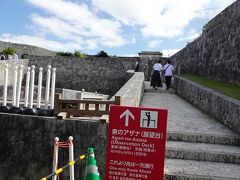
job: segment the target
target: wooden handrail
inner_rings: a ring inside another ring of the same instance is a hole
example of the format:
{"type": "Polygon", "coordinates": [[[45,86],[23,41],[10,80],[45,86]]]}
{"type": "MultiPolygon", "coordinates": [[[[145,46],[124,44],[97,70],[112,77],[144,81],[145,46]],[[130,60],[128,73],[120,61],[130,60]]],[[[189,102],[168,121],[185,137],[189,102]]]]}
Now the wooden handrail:
{"type": "Polygon", "coordinates": [[[55,116],[58,116],[59,113],[64,112],[66,113],[66,117],[75,116],[79,117],[94,116],[99,116],[99,117],[106,114],[109,114],[109,106],[112,104],[116,105],[120,105],[120,96],[115,96],[115,100],[113,101],[93,100],[89,100],[69,99],[61,99],[61,94],[55,94],[55,101],[54,112],[55,116]],[[94,107],[94,108],[92,107],[93,105],[94,107]]]}

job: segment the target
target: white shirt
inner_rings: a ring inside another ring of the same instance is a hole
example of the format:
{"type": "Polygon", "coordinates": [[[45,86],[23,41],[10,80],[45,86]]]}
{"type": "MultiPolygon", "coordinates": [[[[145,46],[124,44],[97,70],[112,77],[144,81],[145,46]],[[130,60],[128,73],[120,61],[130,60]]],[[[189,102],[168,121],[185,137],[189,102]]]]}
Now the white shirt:
{"type": "Polygon", "coordinates": [[[170,64],[166,64],[165,66],[164,64],[164,70],[167,70],[165,72],[165,76],[173,76],[174,67],[170,64]]]}
{"type": "Polygon", "coordinates": [[[18,56],[15,52],[13,55],[13,60],[18,60],[18,56]]]}
{"type": "Polygon", "coordinates": [[[154,64],[153,68],[154,70],[161,71],[163,67],[162,64],[158,63],[154,64]]]}

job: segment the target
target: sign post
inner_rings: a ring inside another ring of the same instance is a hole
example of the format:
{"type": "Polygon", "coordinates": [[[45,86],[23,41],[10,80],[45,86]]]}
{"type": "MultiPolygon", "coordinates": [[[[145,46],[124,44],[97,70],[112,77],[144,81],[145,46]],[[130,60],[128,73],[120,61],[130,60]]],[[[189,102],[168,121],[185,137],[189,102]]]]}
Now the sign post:
{"type": "Polygon", "coordinates": [[[145,180],[147,179],[152,180],[163,180],[164,172],[164,164],[165,152],[166,136],[167,110],[161,109],[118,106],[114,105],[110,107],[110,114],[109,121],[107,153],[106,172],[106,180],[145,180]]]}

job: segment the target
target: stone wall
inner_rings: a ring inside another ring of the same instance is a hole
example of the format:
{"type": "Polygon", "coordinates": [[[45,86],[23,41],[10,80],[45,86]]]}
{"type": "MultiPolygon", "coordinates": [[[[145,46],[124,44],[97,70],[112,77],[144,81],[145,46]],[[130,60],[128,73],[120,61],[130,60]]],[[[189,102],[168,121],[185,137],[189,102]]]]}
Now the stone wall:
{"type": "MultiPolygon", "coordinates": [[[[144,93],[144,74],[143,72],[139,72],[133,73],[135,72],[128,71],[129,76],[132,76],[127,82],[115,95],[116,96],[121,96],[121,105],[126,106],[132,106],[139,107],[142,98],[144,93]]],[[[112,100],[114,100],[113,97],[112,100]]]]}
{"type": "Polygon", "coordinates": [[[4,72],[6,64],[8,64],[8,73],[9,71],[8,79],[8,83],[9,85],[13,85],[14,81],[14,75],[13,77],[14,71],[14,67],[17,66],[23,65],[23,77],[24,75],[27,71],[28,63],[29,62],[28,59],[22,59],[20,60],[15,61],[11,60],[4,60],[0,61],[0,85],[1,87],[4,83],[4,72]]]}
{"type": "Polygon", "coordinates": [[[17,54],[19,59],[21,59],[23,54],[35,55],[42,56],[55,56],[56,52],[51,51],[46,49],[35,46],[28,45],[24,44],[20,44],[7,42],[0,41],[0,52],[2,52],[5,48],[10,47],[15,49],[16,53],[17,54]]]}
{"type": "MultiPolygon", "coordinates": [[[[114,58],[98,58],[96,57],[92,58],[82,59],[74,57],[70,57],[32,56],[27,55],[28,59],[21,59],[17,61],[8,60],[0,61],[0,100],[3,94],[4,72],[4,68],[7,63],[9,65],[8,92],[8,98],[11,99],[12,95],[12,87],[14,79],[14,66],[23,65],[23,77],[22,90],[21,97],[24,97],[25,76],[28,66],[35,65],[36,69],[35,80],[35,86],[38,82],[39,67],[43,67],[43,85],[45,88],[47,68],[47,65],[51,65],[57,69],[56,76],[56,89],[65,89],[65,93],[67,88],[71,90],[71,96],[79,96],[75,93],[78,91],[84,89],[89,92],[95,92],[107,94],[111,96],[115,94],[127,81],[130,77],[127,73],[127,69],[134,69],[136,62],[138,58],[128,58],[124,57],[114,58]]],[[[42,97],[44,97],[45,92],[43,87],[42,97]]],[[[37,87],[35,87],[35,91],[37,92],[37,87]]]]}
{"type": "MultiPolygon", "coordinates": [[[[11,106],[12,105],[13,95],[13,86],[9,86],[8,88],[7,95],[7,105],[11,106]]],[[[25,84],[24,84],[21,89],[20,98],[20,106],[23,106],[23,104],[21,104],[25,102],[25,84]]],[[[35,85],[34,90],[33,102],[37,103],[38,87],[36,86],[35,85]]],[[[46,91],[45,87],[42,87],[41,96],[41,101],[42,103],[45,102],[45,91],[46,91]]],[[[3,95],[3,86],[0,86],[0,105],[2,105],[3,95]]],[[[59,92],[59,93],[63,91],[62,90],[60,91],[59,92]]]]}
{"type": "MultiPolygon", "coordinates": [[[[95,155],[97,160],[101,178],[104,179],[105,175],[106,152],[108,124],[104,121],[94,120],[81,120],[77,119],[57,120],[56,118],[40,117],[29,116],[9,114],[0,113],[0,179],[22,180],[29,179],[39,179],[51,173],[53,153],[53,140],[57,135],[61,140],[65,140],[70,136],[74,136],[74,156],[77,157],[86,152],[87,148],[91,146],[95,148],[95,155]]],[[[144,74],[141,72],[128,72],[127,75],[129,80],[115,95],[122,95],[121,102],[123,106],[139,106],[144,90],[144,74]]],[[[75,179],[78,180],[83,179],[85,161],[81,162],[78,162],[75,167],[75,179]]],[[[68,150],[60,149],[59,156],[59,167],[66,165],[68,161],[68,150]]],[[[63,173],[60,178],[65,179],[69,179],[68,168],[63,173]]]]}
{"type": "Polygon", "coordinates": [[[134,70],[135,68],[136,62],[140,60],[139,57],[116,57],[115,59],[119,61],[121,61],[121,62],[123,65],[126,71],[127,70],[134,70]]]}
{"type": "Polygon", "coordinates": [[[175,89],[177,94],[182,97],[187,101],[189,102],[214,118],[221,122],[228,127],[239,134],[240,134],[240,101],[216,92],[216,91],[210,89],[197,84],[186,79],[181,77],[176,76],[174,82],[175,89]]]}
{"type": "Polygon", "coordinates": [[[240,85],[240,23],[240,1],[237,1],[223,11],[203,27],[203,32],[201,36],[197,39],[189,44],[182,50],[171,57],[171,60],[175,62],[176,61],[178,65],[177,70],[182,73],[187,73],[204,76],[213,79],[234,84],[240,85]]]}
{"type": "MultiPolygon", "coordinates": [[[[44,56],[46,57],[38,56],[26,56],[29,60],[29,66],[34,65],[39,68],[42,67],[46,70],[48,64],[57,69],[56,74],[56,87],[69,89],[80,90],[85,89],[86,91],[93,92],[98,91],[96,92],[112,95],[116,93],[124,84],[128,80],[126,73],[128,69],[134,69],[136,60],[135,58],[99,58],[95,57],[83,59],[75,57],[64,57],[60,56],[56,57],[44,56]]],[[[46,74],[43,74],[43,82],[45,82],[46,74]]]]}
{"type": "MultiPolygon", "coordinates": [[[[73,136],[74,140],[74,157],[76,158],[85,153],[88,147],[95,147],[95,154],[102,179],[104,179],[106,156],[107,134],[107,124],[99,121],[73,120],[57,120],[53,118],[26,116],[17,115],[0,113],[0,179],[22,180],[33,179],[37,180],[51,173],[52,168],[53,150],[53,143],[55,136],[59,137],[61,142],[67,140],[69,136],[73,136]]],[[[76,163],[75,170],[75,179],[78,180],[82,179],[86,160],[76,163]]],[[[68,149],[59,149],[59,168],[67,164],[68,162],[68,149]]],[[[60,179],[69,179],[69,169],[67,168],[61,175],[60,179]]]]}

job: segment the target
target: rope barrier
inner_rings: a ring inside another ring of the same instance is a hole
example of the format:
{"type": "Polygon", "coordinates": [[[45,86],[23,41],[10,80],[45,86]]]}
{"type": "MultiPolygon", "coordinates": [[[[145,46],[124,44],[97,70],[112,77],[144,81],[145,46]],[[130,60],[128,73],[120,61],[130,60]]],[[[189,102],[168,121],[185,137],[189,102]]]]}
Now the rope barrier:
{"type": "Polygon", "coordinates": [[[87,152],[89,153],[87,153],[84,155],[79,156],[79,158],[77,158],[73,161],[70,162],[66,165],[58,169],[54,172],[45,177],[44,177],[39,180],[46,180],[56,175],[58,175],[62,172],[64,172],[62,171],[68,167],[72,166],[73,165],[78,161],[80,160],[80,161],[84,159],[92,153],[87,152]]]}
{"type": "MultiPolygon", "coordinates": [[[[54,144],[54,162],[56,157],[55,154],[56,156],[56,147],[63,148],[69,148],[69,146],[73,144],[73,142],[69,140],[65,141],[55,141],[54,144]]],[[[57,179],[60,180],[59,174],[58,176],[57,174],[57,179]]]]}
{"type": "Polygon", "coordinates": [[[64,141],[60,142],[62,141],[56,142],[53,144],[62,148],[69,148],[69,146],[73,144],[71,141],[67,140],[68,141],[64,141]]]}

